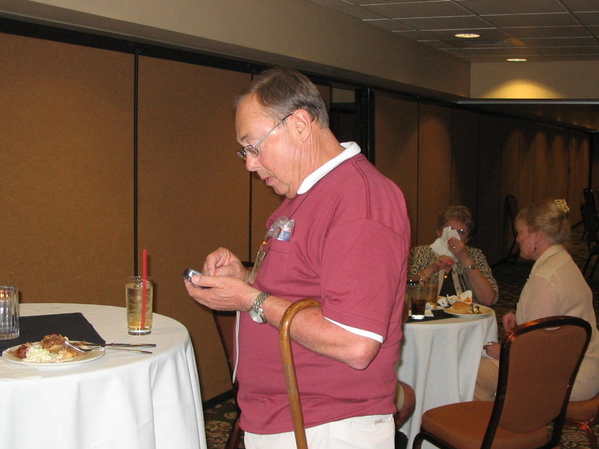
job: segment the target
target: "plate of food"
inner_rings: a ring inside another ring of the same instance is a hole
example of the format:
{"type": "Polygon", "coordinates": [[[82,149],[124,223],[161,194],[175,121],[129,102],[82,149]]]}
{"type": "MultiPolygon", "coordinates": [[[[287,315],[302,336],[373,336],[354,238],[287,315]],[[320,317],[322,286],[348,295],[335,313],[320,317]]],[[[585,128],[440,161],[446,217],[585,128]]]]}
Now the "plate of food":
{"type": "Polygon", "coordinates": [[[449,307],[444,309],[445,313],[456,316],[457,317],[471,319],[486,316],[493,313],[492,309],[486,306],[478,304],[468,304],[458,301],[453,304],[449,307]]]}
{"type": "Polygon", "coordinates": [[[41,341],[22,344],[14,346],[3,351],[2,356],[8,362],[31,366],[64,366],[92,361],[104,356],[106,348],[102,347],[93,348],[90,352],[81,352],[65,344],[65,340],[69,342],[72,346],[77,346],[80,342],[67,340],[69,338],[56,334],[51,334],[44,337],[41,341]]]}

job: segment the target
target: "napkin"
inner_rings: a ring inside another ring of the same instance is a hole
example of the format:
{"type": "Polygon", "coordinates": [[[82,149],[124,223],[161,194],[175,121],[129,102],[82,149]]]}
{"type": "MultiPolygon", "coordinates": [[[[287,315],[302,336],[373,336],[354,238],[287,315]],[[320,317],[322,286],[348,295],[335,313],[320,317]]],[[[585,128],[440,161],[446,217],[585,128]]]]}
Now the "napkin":
{"type": "Polygon", "coordinates": [[[472,299],[473,295],[471,290],[466,290],[459,295],[455,295],[439,297],[437,301],[437,304],[443,307],[448,307],[452,305],[458,301],[462,302],[466,304],[470,304],[474,301],[472,299]]]}
{"type": "Polygon", "coordinates": [[[407,322],[410,323],[418,323],[426,321],[438,320],[443,319],[449,318],[452,316],[447,314],[442,310],[434,310],[427,309],[425,312],[424,319],[416,320],[411,317],[410,316],[407,322]]]}
{"type": "Polygon", "coordinates": [[[441,255],[449,256],[456,260],[457,260],[454,254],[449,251],[448,245],[448,241],[451,237],[461,240],[458,232],[450,227],[448,226],[443,229],[442,236],[436,239],[434,243],[430,245],[431,248],[436,254],[441,255]]]}
{"type": "Polygon", "coordinates": [[[10,347],[26,343],[39,341],[46,335],[56,333],[67,337],[71,340],[79,341],[80,340],[90,341],[96,343],[106,343],[104,341],[82,313],[67,313],[65,314],[58,314],[20,317],[20,337],[13,339],[0,341],[0,353],[10,347]]]}

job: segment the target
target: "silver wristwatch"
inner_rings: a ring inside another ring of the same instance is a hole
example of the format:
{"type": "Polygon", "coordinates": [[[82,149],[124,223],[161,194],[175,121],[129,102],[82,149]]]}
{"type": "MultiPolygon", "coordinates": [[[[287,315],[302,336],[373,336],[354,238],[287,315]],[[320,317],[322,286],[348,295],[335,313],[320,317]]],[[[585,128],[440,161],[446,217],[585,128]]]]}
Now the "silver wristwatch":
{"type": "Polygon", "coordinates": [[[262,306],[263,303],[270,294],[266,292],[261,292],[256,298],[250,310],[249,309],[250,316],[252,320],[260,324],[266,323],[266,320],[262,306]]]}

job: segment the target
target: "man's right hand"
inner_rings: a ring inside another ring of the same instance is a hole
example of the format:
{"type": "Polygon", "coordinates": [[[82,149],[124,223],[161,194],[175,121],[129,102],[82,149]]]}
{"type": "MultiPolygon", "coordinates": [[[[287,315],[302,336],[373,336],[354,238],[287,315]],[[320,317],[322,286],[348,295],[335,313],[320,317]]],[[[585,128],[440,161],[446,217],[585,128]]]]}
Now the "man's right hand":
{"type": "Polygon", "coordinates": [[[233,277],[245,281],[247,276],[247,271],[240,259],[229,250],[225,248],[221,247],[209,254],[206,258],[203,268],[203,273],[213,276],[224,276],[233,277]]]}

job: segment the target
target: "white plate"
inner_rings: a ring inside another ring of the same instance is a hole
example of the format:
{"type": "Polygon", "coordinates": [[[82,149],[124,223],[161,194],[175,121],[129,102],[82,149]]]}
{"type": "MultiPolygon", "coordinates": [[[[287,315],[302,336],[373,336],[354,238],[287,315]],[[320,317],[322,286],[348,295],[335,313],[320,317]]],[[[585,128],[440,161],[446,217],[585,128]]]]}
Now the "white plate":
{"type": "Polygon", "coordinates": [[[99,358],[105,355],[105,348],[101,347],[95,348],[91,351],[77,355],[76,357],[64,361],[46,362],[32,362],[17,357],[9,352],[17,349],[22,345],[17,345],[3,351],[2,356],[7,362],[29,366],[41,366],[45,367],[56,366],[66,366],[88,362],[99,358]]]}
{"type": "Polygon", "coordinates": [[[477,305],[480,309],[481,314],[469,314],[461,313],[454,311],[451,307],[444,309],[445,313],[461,318],[474,319],[489,315],[489,314],[494,313],[492,309],[483,305],[477,305]]]}

